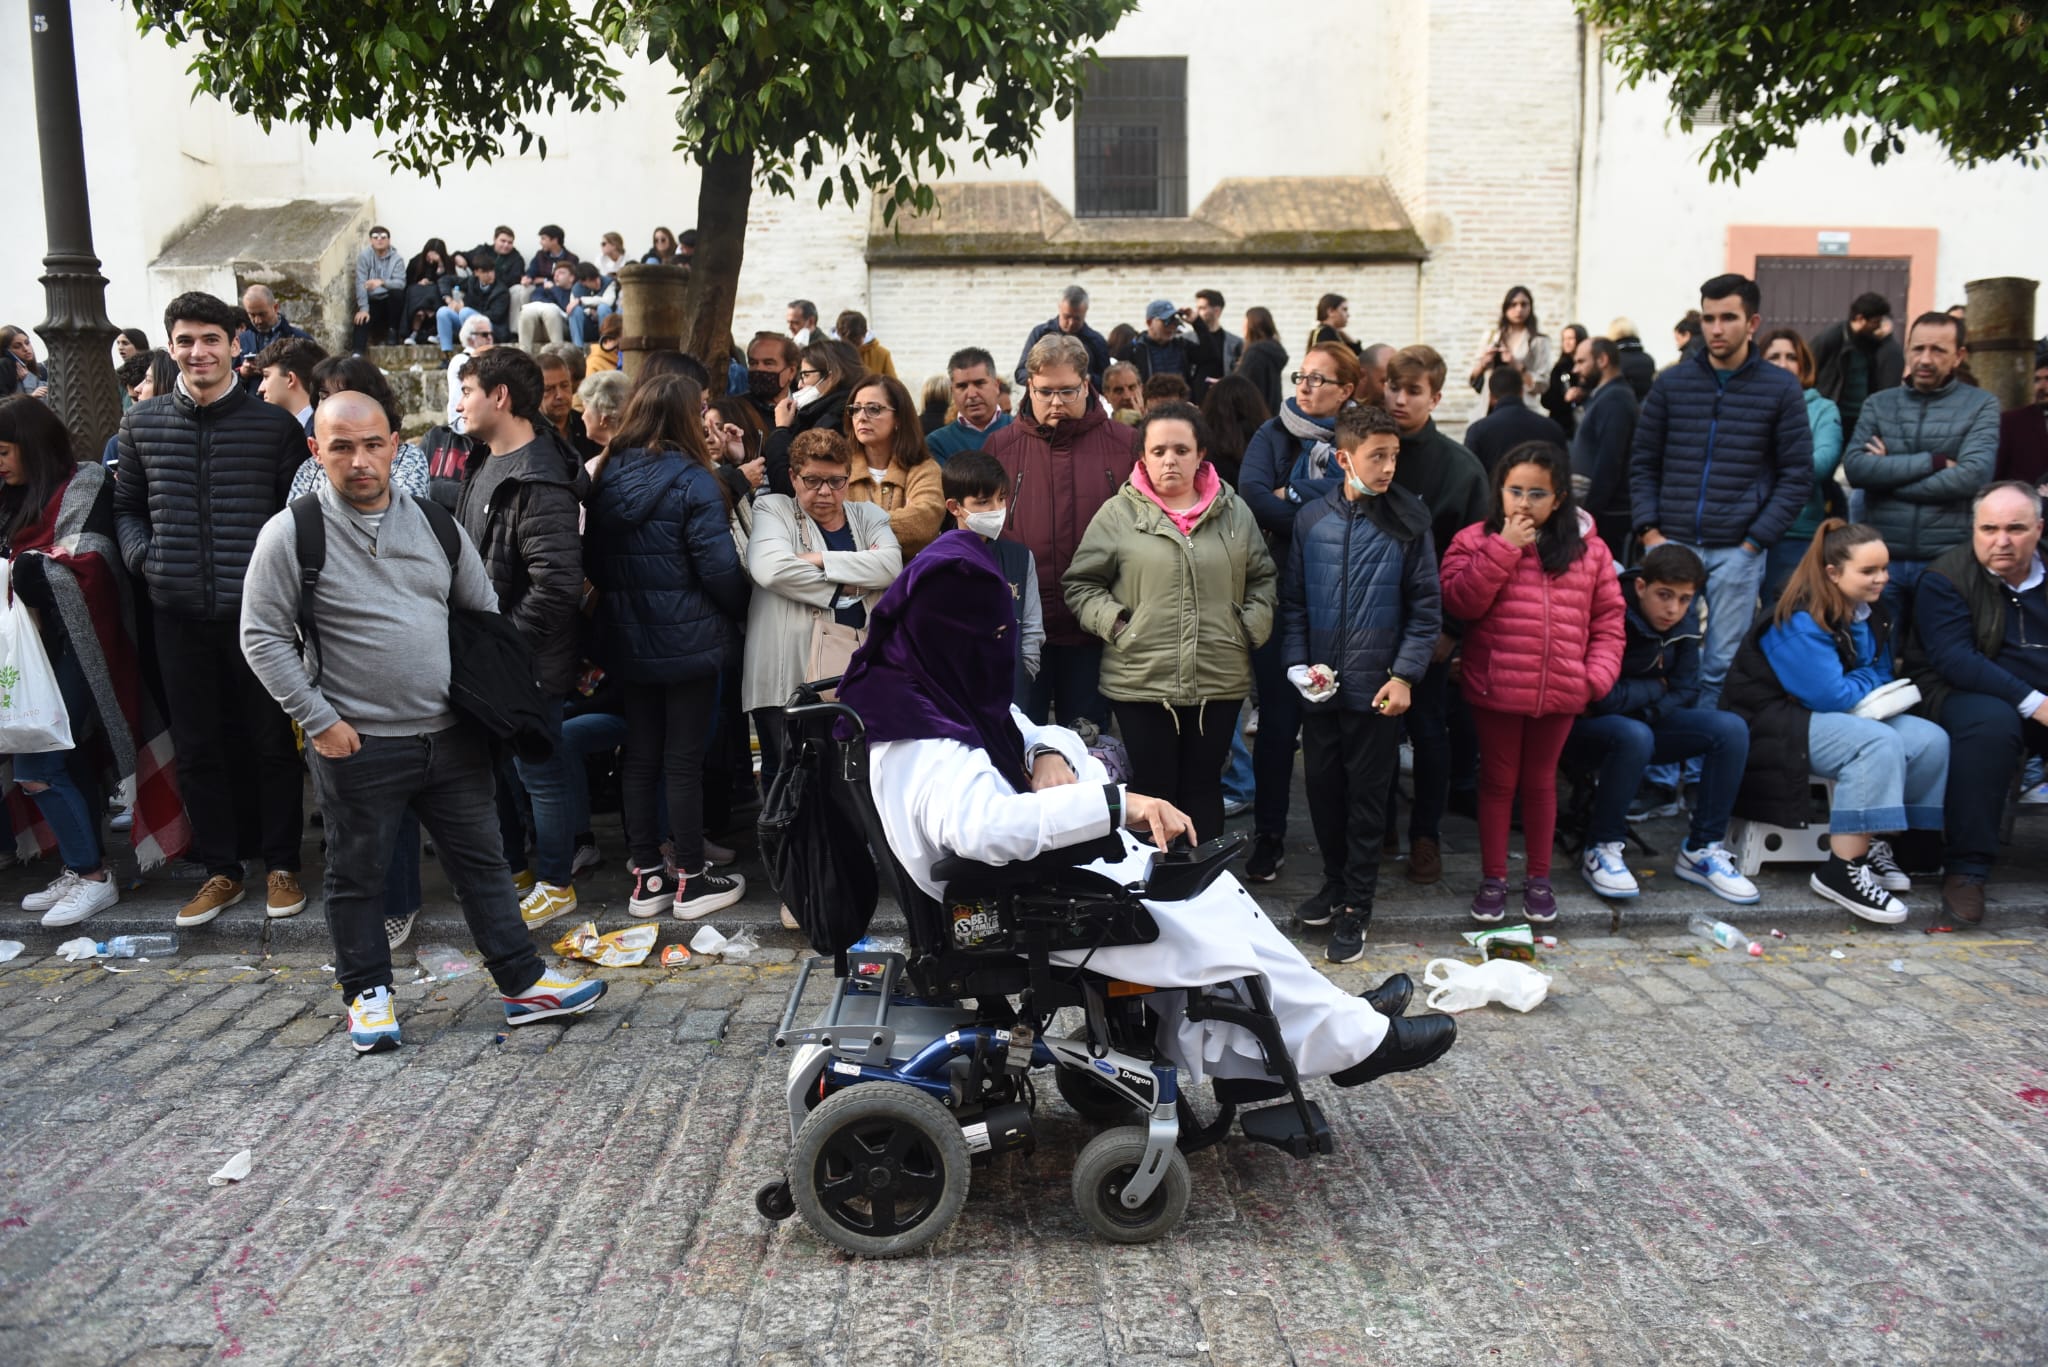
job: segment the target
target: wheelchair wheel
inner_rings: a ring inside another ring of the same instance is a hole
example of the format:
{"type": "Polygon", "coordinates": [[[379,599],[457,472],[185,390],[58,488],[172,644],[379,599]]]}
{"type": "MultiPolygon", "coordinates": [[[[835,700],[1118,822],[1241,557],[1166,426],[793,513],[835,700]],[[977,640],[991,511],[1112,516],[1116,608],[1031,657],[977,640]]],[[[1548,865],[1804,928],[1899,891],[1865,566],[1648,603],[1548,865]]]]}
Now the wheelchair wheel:
{"type": "Polygon", "coordinates": [[[826,1097],[803,1122],[792,1150],[790,1178],[797,1209],[811,1228],[841,1250],[864,1257],[887,1258],[907,1254],[935,1240],[956,1218],[965,1201],[969,1184],[970,1154],[957,1120],[938,1101],[908,1085],[875,1081],[851,1086],[826,1097]]]}
{"type": "Polygon", "coordinates": [[[1055,1069],[1055,1085],[1062,1099],[1083,1119],[1098,1125],[1130,1125],[1139,1118],[1137,1108],[1124,1096],[1089,1073],[1079,1068],[1061,1066],[1055,1069]]]}
{"type": "Polygon", "coordinates": [[[1128,1126],[1105,1131],[1084,1147],[1073,1170],[1072,1185],[1076,1207],[1085,1223],[1100,1237],[1114,1243],[1139,1243],[1157,1240],[1172,1231],[1182,1219],[1190,1196],[1191,1180],[1186,1158],[1176,1149],[1170,1152],[1159,1184],[1143,1205],[1135,1210],[1124,1208],[1120,1198],[1125,1185],[1136,1173],[1146,1150],[1147,1132],[1143,1126],[1128,1126]]]}

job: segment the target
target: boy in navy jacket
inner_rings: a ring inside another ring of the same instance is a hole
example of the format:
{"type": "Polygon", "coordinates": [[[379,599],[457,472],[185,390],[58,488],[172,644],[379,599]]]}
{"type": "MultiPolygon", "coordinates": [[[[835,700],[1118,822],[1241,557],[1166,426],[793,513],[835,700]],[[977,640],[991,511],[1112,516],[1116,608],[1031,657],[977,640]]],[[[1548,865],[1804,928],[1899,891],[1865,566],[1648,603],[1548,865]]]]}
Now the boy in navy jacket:
{"type": "Polygon", "coordinates": [[[1623,856],[1628,806],[1649,764],[1701,758],[1701,778],[1693,793],[1690,831],[1675,860],[1677,877],[1706,887],[1733,903],[1754,903],[1760,895],[1722,844],[1747,760],[1749,730],[1735,714],[1700,707],[1701,632],[1693,601],[1707,579],[1706,567],[1692,550],[1670,541],[1650,549],[1639,567],[1622,573],[1627,635],[1621,672],[1613,688],[1574,723],[1561,760],[1566,770],[1596,772],[1597,788],[1580,874],[1595,892],[1608,898],[1632,898],[1640,889],[1623,856]]]}

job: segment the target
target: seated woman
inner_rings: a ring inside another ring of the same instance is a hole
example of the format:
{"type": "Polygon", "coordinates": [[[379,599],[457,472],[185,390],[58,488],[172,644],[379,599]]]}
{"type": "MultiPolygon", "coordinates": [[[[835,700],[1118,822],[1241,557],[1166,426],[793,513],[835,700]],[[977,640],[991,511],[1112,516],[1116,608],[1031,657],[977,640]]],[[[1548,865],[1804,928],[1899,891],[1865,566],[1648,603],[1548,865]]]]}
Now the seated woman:
{"type": "Polygon", "coordinates": [[[1773,613],[1758,620],[1736,653],[1723,693],[1722,704],[1751,726],[1749,757],[1735,814],[1785,826],[1803,826],[1809,811],[1809,775],[1835,779],[1829,825],[1830,859],[1809,881],[1813,891],[1868,921],[1893,925],[1906,919],[1906,905],[1892,894],[1911,889],[1880,833],[1904,829],[1941,830],[1948,765],[1948,736],[1938,725],[1900,710],[1919,696],[1888,700],[1872,696],[1893,683],[1889,614],[1879,600],[1888,580],[1888,551],[1877,530],[1831,517],[1821,523],[1773,613]]]}
{"type": "MultiPolygon", "coordinates": [[[[863,717],[869,743],[870,783],[890,847],[912,880],[932,897],[944,896],[932,867],[948,853],[993,865],[1029,859],[1055,848],[1101,838],[1123,827],[1145,831],[1161,851],[1191,828],[1187,817],[1166,803],[1105,782],[1106,773],[1069,729],[1034,726],[1008,704],[1016,620],[1008,587],[982,539],[967,531],[945,532],[898,577],[871,615],[869,636],[845,674],[838,696],[863,717]]],[[[1401,1017],[1413,985],[1398,975],[1363,998],[1348,996],[1314,968],[1227,873],[1195,897],[1178,903],[1146,902],[1160,930],[1155,943],[1055,954],[1053,960],[1163,989],[1192,988],[1261,975],[1295,1067],[1303,1078],[1328,1076],[1344,1087],[1423,1066],[1449,1049],[1457,1030],[1450,1016],[1401,1017]]],[[[1206,1077],[1264,1078],[1263,1053],[1241,1027],[1186,1020],[1169,997],[1161,997],[1161,1049],[1198,1083],[1206,1077]]],[[[1123,863],[1093,866],[1127,884],[1145,870],[1146,846],[1126,832],[1123,863]]]]}

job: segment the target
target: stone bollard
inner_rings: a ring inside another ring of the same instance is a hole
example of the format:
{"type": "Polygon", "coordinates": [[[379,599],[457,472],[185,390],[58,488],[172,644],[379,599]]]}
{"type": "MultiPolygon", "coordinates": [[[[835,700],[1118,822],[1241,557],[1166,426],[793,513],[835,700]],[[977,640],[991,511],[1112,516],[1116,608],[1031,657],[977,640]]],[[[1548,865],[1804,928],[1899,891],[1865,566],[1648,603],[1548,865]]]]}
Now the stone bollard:
{"type": "Polygon", "coordinates": [[[688,268],[636,263],[622,266],[618,271],[620,312],[622,316],[621,348],[625,372],[637,381],[644,356],[651,351],[682,350],[687,318],[688,268]]]}
{"type": "Polygon", "coordinates": [[[1967,332],[1970,367],[1984,389],[1996,396],[2003,411],[2017,408],[2033,402],[2031,379],[2035,346],[2034,316],[2037,282],[2025,278],[1999,277],[1966,283],[1967,332]]]}

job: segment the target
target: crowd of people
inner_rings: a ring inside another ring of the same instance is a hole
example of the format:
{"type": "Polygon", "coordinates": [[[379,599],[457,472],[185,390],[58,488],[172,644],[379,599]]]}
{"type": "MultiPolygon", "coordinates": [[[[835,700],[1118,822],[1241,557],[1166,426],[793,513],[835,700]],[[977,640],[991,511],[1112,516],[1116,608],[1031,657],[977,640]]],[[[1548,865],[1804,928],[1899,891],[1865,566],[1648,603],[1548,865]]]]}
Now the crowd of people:
{"type": "MultiPolygon", "coordinates": [[[[1968,379],[1966,322],[1951,311],[1896,325],[1876,295],[1819,338],[1763,329],[1758,288],[1739,274],[1707,280],[1660,371],[1630,321],[1545,334],[1527,288],[1511,288],[1464,377],[1490,404],[1460,443],[1435,423],[1450,369],[1432,346],[1359,343],[1345,299],[1328,294],[1294,368],[1266,308],[1229,331],[1219,291],[1147,305],[1143,328],[1093,329],[1085,290],[1067,288],[1010,371],[971,344],[915,396],[857,310],[825,332],[810,300],[724,358],[653,352],[624,372],[610,276],[626,256],[616,233],[587,271],[550,225],[526,262],[503,227],[487,248],[403,260],[379,226],[357,262],[356,344],[432,337],[453,354],[447,420],[409,438],[385,375],[361,354],[329,356],[256,285],[236,304],[195,292],[167,309],[165,351],[130,329],[116,347],[128,409],[103,466],[76,466],[25,333],[3,335],[23,392],[0,402],[0,509],[14,581],[34,609],[75,725],[71,752],[15,757],[22,845],[56,851],[64,872],[24,904],[62,926],[113,905],[101,818],[113,791],[145,867],[186,853],[205,878],[176,921],[198,926],[245,896],[246,860],[261,859],[269,915],[301,912],[302,791],[309,766],[329,848],[324,896],[358,1048],[393,1037],[389,959],[418,912],[421,826],[432,838],[516,1022],[586,1009],[602,985],[545,974],[525,932],[577,910],[576,879],[600,863],[590,784],[616,768],[636,916],[704,917],[745,894],[734,851],[710,840],[761,794],[787,759],[778,709],[798,682],[841,673],[902,568],[948,531],[974,539],[1012,591],[1015,706],[1034,723],[1076,726],[1135,792],[1171,802],[1204,840],[1250,812],[1249,882],[1280,873],[1298,748],[1323,869],[1296,921],[1329,930],[1328,959],[1361,957],[1383,859],[1402,850],[1398,754],[1412,749],[1406,877],[1439,882],[1446,811],[1478,819],[1482,870],[1470,915],[1494,923],[1508,915],[1511,829],[1526,842],[1519,912],[1549,922],[1561,773],[1576,796],[1570,838],[1584,883],[1607,899],[1638,895],[1624,852],[1630,820],[1684,810],[1675,875],[1738,904],[1758,898],[1725,841],[1734,818],[1829,828],[1813,891],[1872,922],[1904,919],[1903,832],[1939,833],[1944,910],[1979,921],[2002,808],[2027,756],[2048,755],[2048,592],[2038,547],[2048,456],[2048,362],[2035,371],[2036,404],[2006,414],[1968,379]],[[518,743],[487,745],[462,716],[448,638],[476,613],[501,613],[531,656],[541,718],[518,743]],[[123,577],[147,612],[121,613],[123,577]]],[[[687,262],[691,238],[659,233],[644,259],[687,262]]]]}

